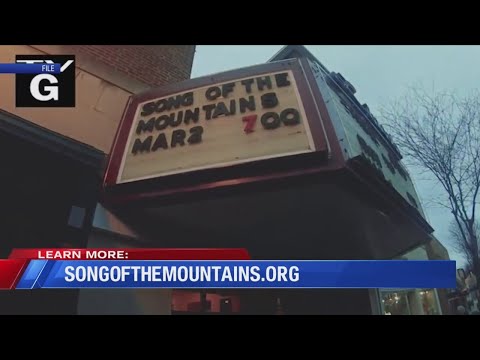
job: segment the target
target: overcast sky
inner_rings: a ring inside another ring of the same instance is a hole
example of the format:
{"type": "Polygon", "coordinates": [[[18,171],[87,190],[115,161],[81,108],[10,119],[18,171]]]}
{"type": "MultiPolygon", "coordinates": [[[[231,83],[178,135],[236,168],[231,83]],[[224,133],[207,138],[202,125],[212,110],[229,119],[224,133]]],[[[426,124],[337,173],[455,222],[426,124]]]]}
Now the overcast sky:
{"type": "MultiPolygon", "coordinates": [[[[428,87],[433,86],[437,89],[451,89],[462,93],[480,87],[480,46],[391,46],[383,45],[381,46],[306,46],[309,51],[331,71],[340,72],[357,90],[356,97],[362,103],[367,103],[374,114],[378,114],[379,106],[400,95],[405,91],[405,87],[412,84],[421,83],[428,87]]],[[[218,46],[197,46],[193,68],[192,77],[196,77],[236,68],[265,62],[281,49],[282,45],[218,46]]],[[[435,235],[448,249],[452,259],[463,262],[462,257],[455,253],[449,245],[448,226],[452,218],[448,210],[428,205],[426,211],[428,220],[435,229],[435,235]]],[[[413,169],[409,169],[416,184],[418,193],[424,204],[426,200],[442,192],[440,188],[413,169]]]]}

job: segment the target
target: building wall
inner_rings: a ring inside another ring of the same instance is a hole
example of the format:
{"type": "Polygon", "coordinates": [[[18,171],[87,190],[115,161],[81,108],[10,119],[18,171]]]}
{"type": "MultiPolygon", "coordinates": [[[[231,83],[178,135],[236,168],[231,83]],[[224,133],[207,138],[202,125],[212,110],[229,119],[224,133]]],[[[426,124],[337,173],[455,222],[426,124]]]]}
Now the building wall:
{"type": "Polygon", "coordinates": [[[189,78],[192,65],[194,46],[174,45],[162,45],[146,46],[130,45],[126,46],[110,45],[80,45],[75,47],[74,52],[79,51],[89,55],[103,63],[108,65],[134,79],[153,87],[175,82],[189,78]]]}
{"type": "MultiPolygon", "coordinates": [[[[81,46],[21,45],[13,46],[0,46],[0,63],[14,63],[16,55],[72,54],[76,55],[76,106],[72,108],[15,108],[15,75],[5,74],[0,76],[0,108],[43,127],[91,146],[105,153],[109,152],[126,104],[131,94],[143,91],[149,88],[189,79],[195,46],[188,45],[166,46],[107,46],[85,45],[81,46]]],[[[5,293],[0,298],[0,313],[32,313],[127,314],[169,314],[171,306],[170,290],[157,289],[143,290],[91,290],[61,292],[37,291],[35,296],[27,294],[5,293]]],[[[28,216],[12,216],[25,227],[16,226],[16,230],[27,229],[30,235],[38,237],[38,229],[31,224],[44,225],[45,221],[41,221],[29,212],[28,216]]],[[[109,236],[94,231],[89,238],[89,247],[113,247],[126,245],[119,241],[108,242],[109,236]]],[[[67,217],[47,211],[42,207],[43,213],[48,215],[60,224],[55,223],[44,235],[51,242],[56,229],[63,229],[63,222],[67,222],[67,217]]],[[[82,182],[79,177],[74,181],[60,182],[65,188],[76,187],[82,182]]],[[[60,195],[59,186],[51,186],[55,192],[43,203],[54,202],[50,199],[60,195]]],[[[66,242],[73,242],[72,236],[61,233],[58,238],[66,242]]],[[[28,183],[36,178],[22,176],[18,184],[28,183]]],[[[59,181],[63,179],[48,171],[45,175],[59,181]]],[[[33,239],[38,246],[45,246],[37,239],[33,239]]],[[[66,210],[77,202],[65,204],[66,210]]],[[[51,162],[56,167],[59,162],[51,162]]],[[[49,242],[46,247],[53,247],[49,242]]]]}
{"type": "Polygon", "coordinates": [[[189,78],[193,60],[194,46],[190,45],[164,46],[117,46],[73,45],[61,46],[39,45],[34,46],[22,45],[0,46],[0,63],[14,62],[17,54],[33,55],[58,54],[76,54],[76,108],[15,108],[15,75],[0,75],[0,108],[54,131],[92,146],[106,153],[109,152],[114,136],[130,94],[145,90],[151,87],[184,80],[189,78]]]}

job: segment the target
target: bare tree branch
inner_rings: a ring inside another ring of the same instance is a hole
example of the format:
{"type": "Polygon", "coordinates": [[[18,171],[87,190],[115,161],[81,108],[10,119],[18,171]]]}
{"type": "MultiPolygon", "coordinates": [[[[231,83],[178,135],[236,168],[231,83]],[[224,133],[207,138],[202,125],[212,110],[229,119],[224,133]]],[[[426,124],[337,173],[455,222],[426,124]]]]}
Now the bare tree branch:
{"type": "Polygon", "coordinates": [[[476,275],[480,278],[479,239],[479,231],[476,220],[476,211],[480,190],[480,92],[476,91],[470,95],[462,97],[450,92],[428,92],[419,86],[409,88],[405,95],[381,109],[382,118],[393,139],[410,163],[417,167],[429,171],[445,191],[447,202],[436,199],[431,202],[449,209],[453,216],[452,240],[457,248],[469,259],[476,275]]]}
{"type": "MultiPolygon", "coordinates": [[[[473,269],[474,263],[474,255],[473,251],[474,251],[472,244],[464,237],[457,224],[453,222],[450,226],[449,232],[451,237],[454,250],[465,255],[468,264],[471,270],[473,269]]],[[[476,235],[480,234],[480,225],[476,222],[474,229],[476,235]]],[[[480,255],[477,252],[477,257],[480,255]]]]}

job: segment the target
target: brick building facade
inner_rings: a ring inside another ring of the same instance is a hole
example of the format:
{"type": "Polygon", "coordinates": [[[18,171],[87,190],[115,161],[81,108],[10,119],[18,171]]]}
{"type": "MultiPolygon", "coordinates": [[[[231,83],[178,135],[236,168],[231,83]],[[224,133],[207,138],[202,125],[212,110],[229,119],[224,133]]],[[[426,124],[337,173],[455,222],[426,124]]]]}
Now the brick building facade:
{"type": "Polygon", "coordinates": [[[125,106],[130,95],[155,87],[188,79],[191,71],[195,49],[195,45],[178,45],[174,46],[154,45],[130,45],[126,46],[112,45],[17,45],[13,46],[0,46],[0,63],[15,63],[15,56],[19,54],[29,55],[72,54],[76,55],[76,106],[72,108],[15,108],[15,75],[3,75],[0,79],[0,90],[2,94],[0,101],[0,109],[8,112],[48,129],[96,148],[104,153],[108,153],[125,106]]]}
{"type": "Polygon", "coordinates": [[[113,45],[79,45],[73,47],[74,51],[89,55],[105,64],[134,79],[153,87],[175,82],[189,78],[191,70],[193,57],[195,49],[194,46],[174,45],[156,45],[152,46],[134,45],[123,46],[113,45]]]}
{"type": "MultiPolygon", "coordinates": [[[[28,248],[85,247],[89,245],[89,239],[99,237],[93,224],[99,199],[104,166],[125,107],[131,95],[151,88],[188,79],[191,71],[195,49],[193,45],[164,46],[158,45],[112,46],[108,45],[10,45],[0,47],[0,63],[14,63],[17,55],[52,55],[75,54],[76,100],[74,108],[40,108],[16,107],[15,92],[15,75],[0,75],[0,161],[3,165],[0,183],[0,258],[6,257],[13,248],[28,248]]],[[[77,314],[79,291],[39,291],[30,292],[0,292],[0,314],[77,314]]]]}

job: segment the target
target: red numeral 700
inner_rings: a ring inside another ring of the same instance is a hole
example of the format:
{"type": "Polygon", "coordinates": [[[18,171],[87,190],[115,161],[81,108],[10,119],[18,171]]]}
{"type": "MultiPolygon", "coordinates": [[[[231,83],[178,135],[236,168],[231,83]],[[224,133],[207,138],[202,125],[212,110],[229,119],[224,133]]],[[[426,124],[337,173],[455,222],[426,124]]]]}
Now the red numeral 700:
{"type": "Polygon", "coordinates": [[[254,127],[257,119],[257,115],[255,113],[254,115],[250,115],[242,117],[242,121],[246,123],[244,130],[245,133],[248,134],[253,132],[254,131],[254,127]]]}

